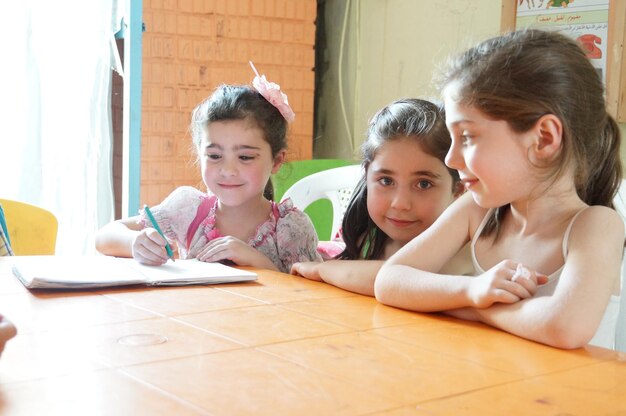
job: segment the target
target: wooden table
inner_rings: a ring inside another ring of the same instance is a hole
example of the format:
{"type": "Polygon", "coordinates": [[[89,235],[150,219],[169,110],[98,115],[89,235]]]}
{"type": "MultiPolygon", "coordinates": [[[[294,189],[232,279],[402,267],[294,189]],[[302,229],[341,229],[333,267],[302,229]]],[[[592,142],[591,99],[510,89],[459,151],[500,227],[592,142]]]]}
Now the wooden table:
{"type": "Polygon", "coordinates": [[[15,323],[20,333],[8,343],[0,362],[0,414],[5,415],[384,415],[626,415],[626,354],[591,347],[566,352],[534,343],[484,326],[435,315],[419,314],[386,307],[369,298],[298,277],[261,270],[258,282],[202,287],[154,288],[131,288],[73,292],[65,291],[28,292],[10,273],[7,262],[0,259],[0,311],[15,323]]]}

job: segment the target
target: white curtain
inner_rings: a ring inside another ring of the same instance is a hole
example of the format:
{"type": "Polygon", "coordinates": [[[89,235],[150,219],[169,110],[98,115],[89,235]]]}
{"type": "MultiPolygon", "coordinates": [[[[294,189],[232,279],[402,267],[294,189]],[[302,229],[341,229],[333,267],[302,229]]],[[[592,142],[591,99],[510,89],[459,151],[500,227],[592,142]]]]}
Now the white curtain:
{"type": "Polygon", "coordinates": [[[56,254],[88,254],[94,252],[94,236],[98,228],[113,219],[113,200],[111,167],[112,141],[110,100],[111,92],[111,72],[115,57],[113,36],[118,30],[124,7],[123,1],[109,0],[75,0],[56,2],[45,0],[21,0],[1,3],[0,8],[0,38],[2,42],[0,69],[0,197],[36,204],[52,211],[59,221],[56,254]]]}

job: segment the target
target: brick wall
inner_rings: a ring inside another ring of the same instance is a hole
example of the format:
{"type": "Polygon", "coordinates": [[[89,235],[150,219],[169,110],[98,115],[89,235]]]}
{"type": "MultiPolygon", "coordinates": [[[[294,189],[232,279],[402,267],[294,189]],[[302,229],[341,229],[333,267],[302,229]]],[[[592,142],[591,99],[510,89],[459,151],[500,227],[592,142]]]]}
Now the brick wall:
{"type": "Polygon", "coordinates": [[[211,93],[220,83],[249,84],[254,76],[247,61],[252,60],[259,71],[278,84],[288,94],[290,103],[296,113],[296,121],[290,126],[288,160],[310,159],[312,155],[314,84],[314,55],[316,0],[145,0],[143,17],[146,28],[143,40],[141,203],[157,204],[177,186],[192,185],[204,190],[187,130],[191,111],[195,105],[211,93]]]}

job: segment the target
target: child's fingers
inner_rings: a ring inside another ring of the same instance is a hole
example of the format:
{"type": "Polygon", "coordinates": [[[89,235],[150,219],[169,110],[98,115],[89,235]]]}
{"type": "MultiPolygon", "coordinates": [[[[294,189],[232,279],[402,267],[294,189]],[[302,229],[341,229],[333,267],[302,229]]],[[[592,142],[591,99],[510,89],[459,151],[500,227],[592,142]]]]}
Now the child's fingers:
{"type": "Polygon", "coordinates": [[[300,274],[299,270],[301,266],[300,263],[294,263],[291,268],[290,270],[290,274],[298,276],[302,276],[302,274],[300,274]]]}
{"type": "Polygon", "coordinates": [[[495,289],[494,292],[494,303],[505,303],[509,304],[518,302],[522,299],[510,291],[503,289],[495,289]]]}
{"type": "Polygon", "coordinates": [[[546,275],[536,272],[532,272],[525,267],[521,264],[518,264],[514,273],[511,279],[511,281],[521,285],[528,290],[531,295],[534,295],[537,289],[537,286],[545,283],[548,281],[548,277],[546,275]]]}
{"type": "Polygon", "coordinates": [[[234,252],[230,248],[228,241],[216,241],[217,239],[210,242],[197,256],[198,260],[209,262],[214,262],[224,260],[233,260],[234,252]]]}
{"type": "Polygon", "coordinates": [[[515,280],[515,284],[519,285],[525,288],[525,289],[529,294],[528,298],[529,297],[533,296],[535,293],[537,289],[537,285],[533,279],[522,278],[518,278],[515,280]]]}
{"type": "Polygon", "coordinates": [[[132,251],[133,257],[142,264],[155,265],[160,265],[165,263],[168,259],[167,253],[164,246],[161,246],[159,242],[155,242],[151,236],[152,232],[156,233],[158,237],[162,240],[162,237],[153,229],[147,229],[136,237],[132,246],[132,251]]]}
{"type": "Polygon", "coordinates": [[[158,254],[153,252],[149,250],[144,247],[141,247],[134,251],[133,252],[133,257],[138,261],[143,264],[150,265],[161,265],[167,262],[168,257],[163,257],[158,254]]]}
{"type": "Polygon", "coordinates": [[[532,296],[531,292],[525,287],[519,283],[519,278],[517,282],[509,281],[503,281],[501,289],[502,289],[514,295],[520,299],[524,299],[528,298],[532,296]]]}
{"type": "Polygon", "coordinates": [[[541,285],[547,283],[549,280],[548,276],[540,273],[535,272],[536,277],[537,281],[537,285],[541,285]]]}
{"type": "Polygon", "coordinates": [[[298,275],[310,280],[319,281],[323,281],[317,269],[319,263],[315,262],[299,262],[301,263],[296,263],[292,266],[291,270],[291,274],[298,275]]]}
{"type": "Polygon", "coordinates": [[[147,228],[145,234],[149,239],[157,245],[161,247],[165,248],[167,241],[156,229],[151,228],[147,228]]]}
{"type": "Polygon", "coordinates": [[[251,250],[255,250],[251,246],[236,238],[227,236],[214,239],[207,243],[198,255],[196,256],[198,260],[209,262],[212,262],[224,260],[231,260],[237,263],[240,256],[243,256],[246,251],[251,250]]]}

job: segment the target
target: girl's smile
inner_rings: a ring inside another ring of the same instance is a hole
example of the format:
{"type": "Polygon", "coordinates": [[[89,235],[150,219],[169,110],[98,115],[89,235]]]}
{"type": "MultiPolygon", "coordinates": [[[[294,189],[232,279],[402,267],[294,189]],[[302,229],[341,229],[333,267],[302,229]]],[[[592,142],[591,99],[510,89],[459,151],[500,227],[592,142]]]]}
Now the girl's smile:
{"type": "Polygon", "coordinates": [[[412,226],[412,225],[417,223],[420,221],[410,220],[404,220],[387,217],[385,217],[386,220],[396,227],[403,228],[412,226]]]}
{"type": "Polygon", "coordinates": [[[470,190],[470,188],[474,185],[478,183],[478,179],[475,179],[461,178],[461,182],[465,188],[466,190],[470,190]]]}

